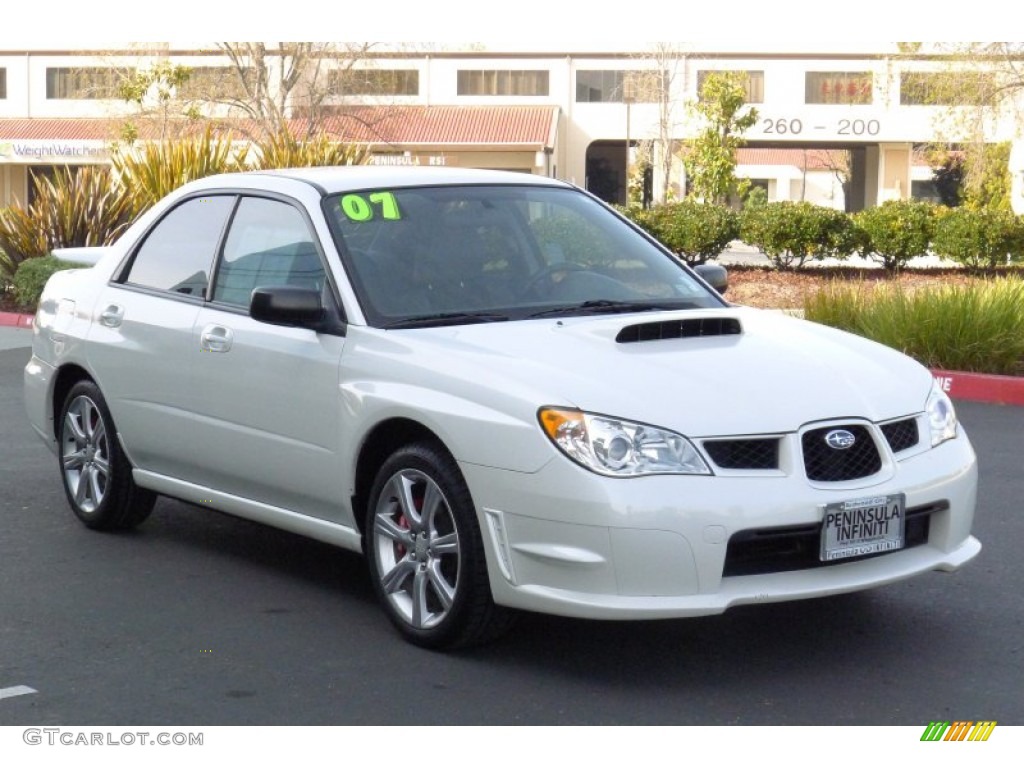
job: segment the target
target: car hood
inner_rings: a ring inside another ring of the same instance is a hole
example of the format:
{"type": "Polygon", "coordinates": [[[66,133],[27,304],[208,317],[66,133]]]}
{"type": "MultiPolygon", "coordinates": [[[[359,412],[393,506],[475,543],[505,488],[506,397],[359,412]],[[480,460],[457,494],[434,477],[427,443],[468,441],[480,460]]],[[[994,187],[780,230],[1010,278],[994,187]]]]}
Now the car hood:
{"type": "Polygon", "coordinates": [[[443,361],[444,376],[485,384],[537,406],[569,406],[673,429],[692,436],[789,432],[808,422],[839,418],[863,418],[879,421],[922,411],[930,389],[931,375],[921,365],[892,349],[840,331],[773,312],[741,308],[504,322],[385,332],[391,353],[404,359],[403,369],[419,371],[420,382],[443,361]],[[740,333],[626,342],[616,340],[625,327],[700,318],[738,321],[740,333]]]}

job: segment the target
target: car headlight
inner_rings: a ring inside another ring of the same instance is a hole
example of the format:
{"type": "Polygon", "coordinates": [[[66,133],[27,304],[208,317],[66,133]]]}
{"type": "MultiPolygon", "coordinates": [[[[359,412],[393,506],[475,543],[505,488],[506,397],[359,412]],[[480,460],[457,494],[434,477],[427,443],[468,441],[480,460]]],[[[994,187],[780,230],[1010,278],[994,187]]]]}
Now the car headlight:
{"type": "Polygon", "coordinates": [[[577,463],[599,474],[616,477],[630,477],[654,474],[688,474],[711,475],[711,471],[690,441],[681,435],[664,429],[607,416],[596,415],[573,409],[542,408],[538,415],[543,430],[556,446],[577,463]]]}
{"type": "Polygon", "coordinates": [[[950,399],[934,382],[926,404],[925,409],[929,424],[932,448],[947,440],[955,438],[957,433],[957,419],[953,405],[950,399]]]}

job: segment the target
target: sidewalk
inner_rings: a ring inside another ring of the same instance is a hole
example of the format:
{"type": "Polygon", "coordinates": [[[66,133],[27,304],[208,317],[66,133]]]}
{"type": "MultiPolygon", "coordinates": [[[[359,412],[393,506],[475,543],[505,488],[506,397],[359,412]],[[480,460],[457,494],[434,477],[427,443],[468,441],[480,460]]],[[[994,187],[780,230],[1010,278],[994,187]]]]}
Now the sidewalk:
{"type": "MultiPolygon", "coordinates": [[[[727,266],[770,266],[770,260],[756,248],[736,239],[712,262],[727,266]]],[[[818,261],[807,261],[807,268],[838,266],[865,269],[881,269],[881,265],[874,260],[857,255],[853,255],[845,259],[828,258],[818,261]]],[[[957,267],[955,262],[932,255],[927,255],[914,258],[907,262],[907,269],[942,268],[957,267]]]]}

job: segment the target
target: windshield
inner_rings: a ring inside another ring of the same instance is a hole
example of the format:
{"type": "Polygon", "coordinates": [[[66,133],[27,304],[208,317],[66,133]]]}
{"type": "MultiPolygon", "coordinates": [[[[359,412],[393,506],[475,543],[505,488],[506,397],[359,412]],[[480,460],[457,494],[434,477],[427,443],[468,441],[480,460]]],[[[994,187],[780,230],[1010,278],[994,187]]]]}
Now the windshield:
{"type": "Polygon", "coordinates": [[[591,197],[574,189],[529,185],[509,186],[448,186],[368,190],[325,198],[325,211],[369,323],[381,327],[411,327],[612,312],[719,307],[725,303],[690,274],[680,262],[591,197]]]}

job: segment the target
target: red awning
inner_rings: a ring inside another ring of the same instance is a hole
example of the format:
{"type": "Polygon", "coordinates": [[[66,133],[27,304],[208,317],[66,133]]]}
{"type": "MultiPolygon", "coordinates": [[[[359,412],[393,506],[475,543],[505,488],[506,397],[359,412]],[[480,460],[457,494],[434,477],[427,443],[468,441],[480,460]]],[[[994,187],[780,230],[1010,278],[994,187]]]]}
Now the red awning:
{"type": "MultiPolygon", "coordinates": [[[[486,147],[535,151],[554,148],[559,108],[555,106],[409,106],[355,106],[325,117],[323,123],[326,131],[342,141],[402,146],[486,147]]],[[[0,141],[53,141],[110,140],[118,137],[125,118],[0,118],[0,141]]],[[[138,123],[141,139],[154,138],[155,127],[142,119],[138,123]]],[[[294,121],[297,133],[305,127],[305,121],[298,119],[294,121]]],[[[220,126],[230,129],[222,120],[220,126]]]]}

